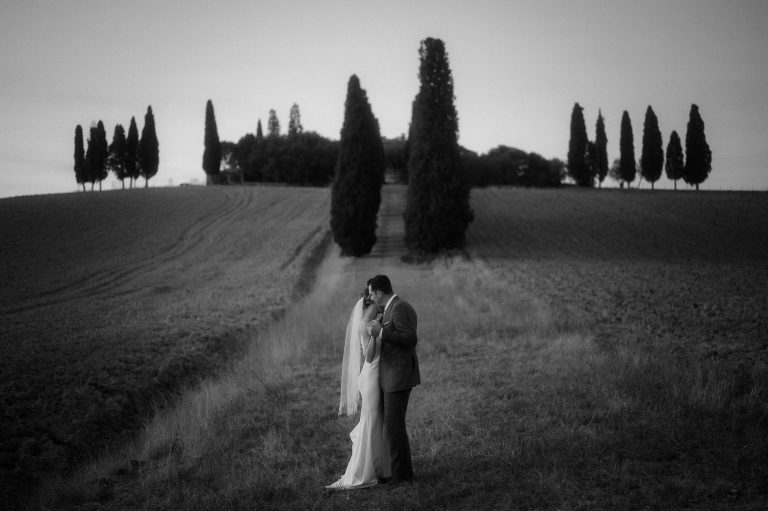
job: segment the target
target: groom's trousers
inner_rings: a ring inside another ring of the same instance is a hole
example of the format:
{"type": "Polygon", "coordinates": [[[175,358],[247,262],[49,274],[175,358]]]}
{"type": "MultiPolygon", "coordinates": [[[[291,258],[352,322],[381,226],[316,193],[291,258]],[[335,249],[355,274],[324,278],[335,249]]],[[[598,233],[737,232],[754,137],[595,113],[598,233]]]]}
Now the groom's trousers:
{"type": "Polygon", "coordinates": [[[403,391],[391,392],[383,392],[384,424],[385,436],[388,442],[391,461],[392,475],[393,480],[404,480],[411,481],[413,477],[413,472],[410,449],[409,440],[406,428],[405,419],[411,388],[403,391]]]}

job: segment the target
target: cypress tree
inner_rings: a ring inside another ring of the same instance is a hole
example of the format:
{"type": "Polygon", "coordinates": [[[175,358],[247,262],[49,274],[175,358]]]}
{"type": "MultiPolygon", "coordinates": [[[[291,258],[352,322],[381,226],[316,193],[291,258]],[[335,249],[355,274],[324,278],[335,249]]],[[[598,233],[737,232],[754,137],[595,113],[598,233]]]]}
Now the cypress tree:
{"type": "Polygon", "coordinates": [[[421,42],[419,51],[420,61],[420,89],[413,103],[410,135],[408,164],[409,180],[406,208],[404,213],[406,246],[413,252],[433,253],[446,249],[461,249],[466,245],[465,231],[474,217],[469,203],[470,187],[463,174],[458,143],[458,118],[454,103],[453,80],[444,44],[440,39],[428,38],[421,42]]]}
{"type": "Polygon", "coordinates": [[[607,175],[608,171],[607,140],[603,116],[600,109],[599,112],[596,125],[595,152],[593,164],[595,173],[600,187],[607,175]]]}
{"type": "Polygon", "coordinates": [[[279,137],[280,133],[280,124],[274,109],[269,110],[268,129],[268,137],[279,137]]]}
{"type": "Polygon", "coordinates": [[[107,167],[114,173],[116,178],[120,180],[123,190],[125,187],[124,180],[127,176],[125,164],[126,156],[126,140],[124,128],[119,124],[117,124],[114,131],[112,142],[109,147],[109,153],[107,161],[107,167]]]}
{"type": "Polygon", "coordinates": [[[97,148],[95,166],[93,169],[95,179],[99,181],[99,190],[102,191],[102,181],[107,178],[108,174],[107,163],[109,152],[107,137],[105,128],[103,123],[100,119],[97,124],[97,148]]]}
{"type": "Polygon", "coordinates": [[[202,165],[203,169],[207,175],[212,176],[218,175],[220,172],[222,153],[221,144],[219,139],[212,101],[208,100],[206,106],[204,144],[204,151],[202,165]]]}
{"type": "Polygon", "coordinates": [[[86,165],[84,149],[83,131],[81,126],[77,124],[75,132],[74,168],[77,184],[82,185],[84,192],[85,190],[86,174],[86,165]]]}
{"type": "Polygon", "coordinates": [[[89,134],[88,145],[85,156],[85,181],[90,182],[92,192],[95,186],[95,182],[98,181],[101,189],[101,181],[107,176],[106,167],[106,162],[108,155],[108,149],[105,131],[102,120],[97,123],[99,124],[91,125],[89,134]]]}
{"type": "Polygon", "coordinates": [[[129,127],[128,134],[126,141],[125,158],[125,169],[126,175],[130,180],[130,187],[133,188],[135,180],[137,180],[140,174],[139,159],[138,153],[139,145],[139,136],[135,117],[132,116],[129,127]]]}
{"type": "Polygon", "coordinates": [[[257,125],[256,135],[256,139],[261,140],[264,138],[261,121],[259,118],[257,125]]]}
{"type": "Polygon", "coordinates": [[[303,128],[301,124],[299,106],[295,102],[290,109],[290,117],[288,129],[288,136],[295,137],[303,132],[303,128]]]}
{"type": "Polygon", "coordinates": [[[673,180],[674,184],[674,189],[677,190],[677,181],[683,177],[684,169],[684,160],[682,147],[680,138],[676,131],[672,130],[666,152],[666,160],[665,165],[666,175],[668,179],[673,180]]]}
{"type": "Polygon", "coordinates": [[[361,87],[357,76],[352,75],[349,80],[345,108],[345,112],[336,167],[331,193],[331,226],[335,242],[340,246],[342,255],[358,257],[370,253],[376,242],[375,232],[377,215],[381,199],[381,189],[385,164],[384,151],[377,119],[373,115],[366,93],[361,87]]]}
{"type": "Polygon", "coordinates": [[[154,116],[150,105],[145,115],[145,120],[139,144],[139,159],[140,175],[145,178],[145,188],[148,187],[148,181],[157,173],[159,165],[159,145],[156,133],[154,116]]]}
{"type": "Polygon", "coordinates": [[[695,185],[698,192],[700,184],[706,180],[711,170],[711,151],[705,137],[704,128],[704,123],[700,115],[698,105],[692,104],[690,109],[689,120],[687,127],[686,140],[686,151],[685,164],[683,178],[687,183],[695,185]]]}
{"type": "Polygon", "coordinates": [[[653,190],[656,181],[661,177],[664,160],[664,153],[662,136],[658,124],[658,120],[650,104],[647,109],[644,123],[643,138],[643,144],[640,162],[641,174],[646,181],[650,182],[653,190]]]}
{"type": "Polygon", "coordinates": [[[588,140],[585,123],[583,115],[583,108],[576,102],[573,108],[571,117],[570,136],[568,155],[568,172],[571,178],[580,186],[593,186],[593,180],[592,173],[587,161],[588,140]]]}
{"type": "Polygon", "coordinates": [[[620,140],[620,171],[621,179],[629,184],[635,179],[636,172],[636,168],[633,137],[633,133],[629,113],[625,110],[622,114],[620,140]]]}
{"type": "Polygon", "coordinates": [[[89,136],[87,142],[87,147],[85,155],[85,169],[84,178],[85,182],[91,183],[91,192],[94,189],[95,179],[94,169],[96,164],[97,154],[97,137],[98,139],[96,124],[91,124],[89,131],[89,136]]]}

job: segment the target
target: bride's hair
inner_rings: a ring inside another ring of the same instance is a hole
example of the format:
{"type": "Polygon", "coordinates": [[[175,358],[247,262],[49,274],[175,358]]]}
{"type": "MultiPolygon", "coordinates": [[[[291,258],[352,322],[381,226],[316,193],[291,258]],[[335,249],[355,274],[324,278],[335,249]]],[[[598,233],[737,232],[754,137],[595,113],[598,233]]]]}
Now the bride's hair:
{"type": "Polygon", "coordinates": [[[373,301],[369,293],[369,290],[367,285],[361,293],[361,297],[363,298],[363,308],[365,309],[373,303],[373,301]]]}

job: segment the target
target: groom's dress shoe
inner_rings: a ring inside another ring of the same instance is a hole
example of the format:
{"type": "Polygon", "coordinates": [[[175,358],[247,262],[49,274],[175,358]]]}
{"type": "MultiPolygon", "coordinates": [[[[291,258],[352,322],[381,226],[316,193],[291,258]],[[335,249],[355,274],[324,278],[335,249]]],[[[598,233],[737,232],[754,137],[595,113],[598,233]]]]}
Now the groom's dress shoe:
{"type": "Polygon", "coordinates": [[[394,480],[390,477],[384,477],[386,478],[382,478],[378,479],[379,484],[384,485],[391,484],[393,481],[394,480]]]}

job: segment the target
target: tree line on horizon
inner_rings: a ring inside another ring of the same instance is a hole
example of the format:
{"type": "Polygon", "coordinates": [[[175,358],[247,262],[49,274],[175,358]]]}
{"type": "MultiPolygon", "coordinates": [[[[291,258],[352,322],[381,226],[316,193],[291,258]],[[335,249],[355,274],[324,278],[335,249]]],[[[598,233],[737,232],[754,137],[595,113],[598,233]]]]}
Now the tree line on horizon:
{"type": "Polygon", "coordinates": [[[209,184],[221,184],[221,163],[238,165],[237,171],[249,180],[269,180],[321,184],[331,176],[331,230],[343,256],[360,256],[370,253],[376,242],[375,230],[387,165],[404,166],[408,174],[408,194],[404,213],[406,245],[412,253],[433,253],[443,250],[463,249],[465,242],[465,232],[473,217],[469,202],[470,183],[463,169],[462,151],[458,143],[458,116],[454,105],[453,80],[444,43],[440,39],[426,38],[420,45],[420,88],[412,106],[412,117],[408,140],[390,141],[388,153],[385,149],[378,122],[357,76],[352,74],[348,82],[344,119],[337,148],[327,142],[322,148],[323,155],[313,157],[332,165],[304,166],[293,172],[276,161],[281,149],[289,153],[288,157],[295,163],[303,156],[310,158],[319,145],[310,142],[323,138],[316,134],[308,138],[301,125],[298,104],[292,105],[287,137],[280,136],[279,121],[274,110],[270,111],[267,137],[263,134],[260,119],[255,135],[248,134],[233,145],[219,140],[212,101],[208,100],[206,107],[203,166],[209,184]]]}
{"type": "MultiPolygon", "coordinates": [[[[205,128],[206,154],[218,155],[218,160],[205,162],[203,168],[208,183],[231,182],[275,183],[295,185],[326,186],[333,181],[336,162],[339,156],[340,141],[327,138],[312,131],[303,131],[300,122],[299,106],[295,103],[291,108],[291,120],[287,134],[280,133],[280,123],[274,109],[269,110],[268,132],[264,134],[260,118],[257,123],[256,131],[243,136],[236,142],[223,140],[219,143],[213,106],[207,104],[205,128]]],[[[503,144],[481,154],[459,146],[462,171],[471,187],[500,186],[507,185],[533,187],[547,187],[560,186],[565,177],[565,163],[558,159],[548,159],[534,152],[529,153],[503,144]]],[[[384,149],[385,168],[392,182],[408,183],[409,139],[403,134],[394,138],[380,136],[384,149]]]]}
{"type": "Polygon", "coordinates": [[[572,108],[567,169],[568,174],[578,186],[594,187],[596,180],[600,188],[606,176],[613,178],[623,188],[625,184],[629,187],[638,174],[651,184],[652,189],[664,170],[668,178],[673,181],[676,191],[679,178],[699,190],[699,185],[706,180],[711,170],[711,151],[706,140],[703,123],[697,104],[691,105],[687,127],[684,154],[677,130],[672,131],[665,151],[657,117],[651,106],[647,107],[644,123],[640,161],[635,161],[634,137],[630,118],[626,109],[622,114],[619,145],[620,155],[609,168],[607,153],[607,140],[602,112],[598,112],[594,141],[589,141],[583,114],[583,109],[577,101],[572,108]]]}
{"type": "MultiPolygon", "coordinates": [[[[294,103],[291,107],[287,133],[281,133],[281,125],[275,110],[270,109],[267,125],[267,133],[263,132],[261,119],[258,120],[255,133],[249,133],[241,137],[237,142],[221,141],[221,163],[224,168],[216,168],[213,164],[205,170],[208,182],[215,183],[222,179],[218,176],[223,173],[226,180],[248,182],[277,183],[297,185],[324,186],[329,184],[332,178],[338,151],[338,143],[324,137],[313,131],[304,131],[301,121],[299,105],[294,103]]],[[[206,120],[206,132],[210,131],[215,120],[206,120]]]]}
{"type": "Polygon", "coordinates": [[[130,189],[139,177],[143,177],[147,188],[149,180],[157,173],[159,165],[159,147],[152,108],[148,106],[141,135],[139,136],[135,119],[132,115],[127,136],[121,123],[115,126],[112,143],[108,145],[106,131],[101,120],[91,125],[86,151],[84,147],[83,132],[81,125],[76,125],[75,133],[74,170],[77,183],[86,191],[85,183],[91,183],[92,192],[97,181],[101,190],[101,182],[112,172],[125,189],[125,179],[130,179],[130,189]]]}

